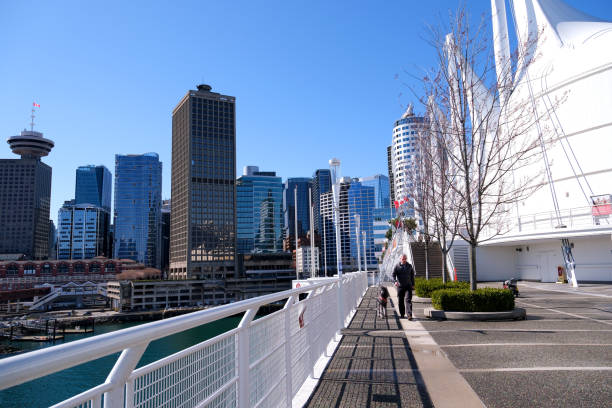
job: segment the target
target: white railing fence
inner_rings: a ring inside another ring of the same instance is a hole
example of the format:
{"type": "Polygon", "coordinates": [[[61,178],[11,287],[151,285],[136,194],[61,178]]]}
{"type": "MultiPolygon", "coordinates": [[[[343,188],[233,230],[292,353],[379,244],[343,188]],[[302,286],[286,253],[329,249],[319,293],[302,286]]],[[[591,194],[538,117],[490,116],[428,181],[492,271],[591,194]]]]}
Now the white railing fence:
{"type": "Polygon", "coordinates": [[[346,274],[342,276],[343,308],[338,307],[338,279],[334,278],[290,290],[243,301],[76,341],[0,360],[0,390],[118,352],[122,353],[104,383],[58,404],[53,407],[86,407],[90,408],[107,407],[268,407],[291,406],[293,397],[312,372],[318,359],[325,353],[328,345],[339,332],[339,321],[349,322],[368,286],[367,272],[346,274]],[[150,342],[210,322],[244,312],[239,327],[140,368],[134,369],[150,342]],[[258,309],[262,306],[287,299],[284,308],[254,321],[258,309]],[[307,294],[306,298],[299,301],[299,294],[307,294]],[[343,314],[342,318],[338,317],[339,309],[343,314]]]}

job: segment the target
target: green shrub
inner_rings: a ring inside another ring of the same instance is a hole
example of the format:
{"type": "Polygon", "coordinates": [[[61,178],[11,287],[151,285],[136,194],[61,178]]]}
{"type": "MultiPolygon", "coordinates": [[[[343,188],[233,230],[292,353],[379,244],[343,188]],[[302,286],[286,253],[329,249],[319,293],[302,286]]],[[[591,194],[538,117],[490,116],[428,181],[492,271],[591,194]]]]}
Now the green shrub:
{"type": "Polygon", "coordinates": [[[441,278],[434,278],[427,280],[423,278],[415,278],[415,294],[420,297],[427,298],[431,297],[432,292],[441,289],[469,289],[469,282],[457,282],[451,281],[443,284],[441,278]]]}
{"type": "Polygon", "coordinates": [[[514,297],[511,291],[506,289],[486,288],[482,288],[474,291],[467,289],[440,289],[433,292],[431,296],[433,305],[435,309],[447,311],[480,312],[486,312],[509,311],[514,309],[514,297]]]}

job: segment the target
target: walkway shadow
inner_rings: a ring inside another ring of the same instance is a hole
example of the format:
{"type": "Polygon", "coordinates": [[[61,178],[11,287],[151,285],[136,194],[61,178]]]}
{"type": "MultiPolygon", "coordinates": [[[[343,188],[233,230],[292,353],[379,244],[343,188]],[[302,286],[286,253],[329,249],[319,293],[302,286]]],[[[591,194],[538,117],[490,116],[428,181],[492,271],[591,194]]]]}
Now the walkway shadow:
{"type": "Polygon", "coordinates": [[[417,366],[416,361],[397,317],[390,308],[387,319],[377,317],[376,308],[375,288],[370,288],[365,296],[348,328],[343,330],[344,335],[319,383],[305,406],[314,407],[433,407],[431,399],[417,366]]]}

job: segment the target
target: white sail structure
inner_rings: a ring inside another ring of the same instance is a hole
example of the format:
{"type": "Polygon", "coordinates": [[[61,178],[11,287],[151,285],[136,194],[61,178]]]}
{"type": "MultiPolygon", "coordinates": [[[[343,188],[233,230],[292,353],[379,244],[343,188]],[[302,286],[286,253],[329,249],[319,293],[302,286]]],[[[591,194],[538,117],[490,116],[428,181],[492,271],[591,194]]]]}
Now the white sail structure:
{"type": "Polygon", "coordinates": [[[529,198],[519,203],[513,216],[511,231],[486,243],[478,257],[479,280],[510,277],[556,282],[560,268],[567,269],[567,258],[561,249],[561,239],[575,259],[577,278],[582,281],[612,281],[612,240],[612,47],[612,23],[583,13],[559,0],[509,0],[510,8],[506,11],[505,0],[491,0],[496,62],[499,74],[509,59],[508,29],[510,21],[515,28],[518,45],[528,43],[527,64],[519,64],[514,75],[514,84],[518,90],[511,95],[499,95],[500,99],[510,97],[509,103],[524,103],[527,99],[536,107],[541,126],[553,130],[554,142],[543,150],[538,165],[549,174],[546,185],[529,198]],[[500,263],[500,256],[507,262],[500,263]]]}

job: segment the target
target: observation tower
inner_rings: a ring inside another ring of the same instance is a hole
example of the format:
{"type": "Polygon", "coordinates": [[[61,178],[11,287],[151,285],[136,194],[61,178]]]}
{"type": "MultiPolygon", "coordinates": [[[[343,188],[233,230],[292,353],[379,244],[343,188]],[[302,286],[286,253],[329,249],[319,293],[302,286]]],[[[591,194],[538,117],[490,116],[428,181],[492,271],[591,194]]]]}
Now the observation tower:
{"type": "Polygon", "coordinates": [[[40,160],[41,157],[47,156],[54,146],[54,142],[51,140],[43,137],[43,133],[32,130],[28,130],[24,129],[20,134],[8,138],[7,141],[13,153],[19,155],[23,158],[34,158],[40,160]]]}

